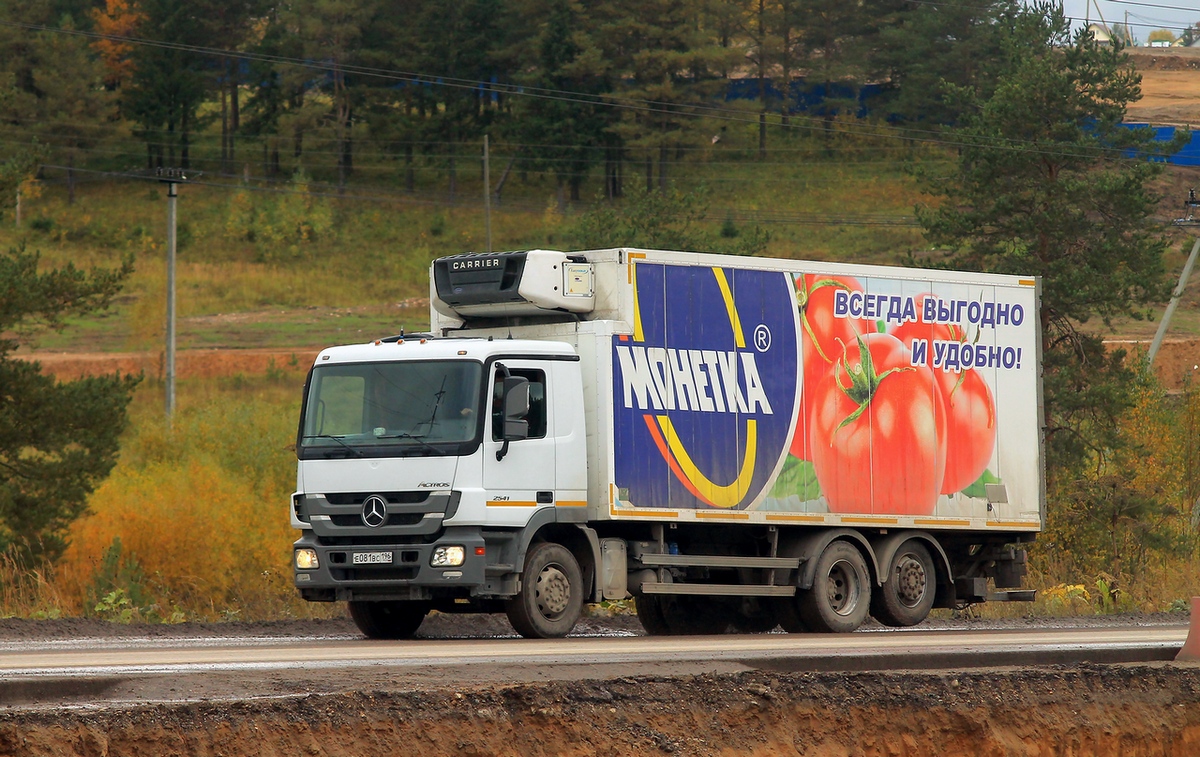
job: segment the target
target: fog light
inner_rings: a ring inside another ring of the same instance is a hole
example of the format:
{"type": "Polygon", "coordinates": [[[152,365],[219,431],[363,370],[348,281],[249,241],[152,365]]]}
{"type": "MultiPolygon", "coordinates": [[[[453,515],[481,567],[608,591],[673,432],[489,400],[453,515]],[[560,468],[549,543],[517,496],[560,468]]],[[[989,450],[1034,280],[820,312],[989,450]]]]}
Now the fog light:
{"type": "Polygon", "coordinates": [[[431,559],[431,567],[457,567],[463,564],[465,557],[465,550],[463,546],[457,545],[450,546],[439,546],[434,549],[431,559]]]}
{"type": "Polygon", "coordinates": [[[320,565],[317,553],[314,549],[304,548],[295,551],[295,568],[302,570],[318,569],[320,565]]]}

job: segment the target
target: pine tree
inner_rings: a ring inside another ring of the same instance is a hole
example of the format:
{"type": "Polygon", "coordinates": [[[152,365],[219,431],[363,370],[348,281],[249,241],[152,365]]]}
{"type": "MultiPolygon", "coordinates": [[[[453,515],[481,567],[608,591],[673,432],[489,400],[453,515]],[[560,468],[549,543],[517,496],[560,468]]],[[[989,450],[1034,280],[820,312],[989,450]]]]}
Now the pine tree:
{"type": "Polygon", "coordinates": [[[1124,53],[1081,32],[1071,37],[1068,22],[1054,5],[1042,4],[1012,16],[1003,36],[997,84],[981,97],[980,88],[959,87],[964,123],[951,133],[962,157],[952,175],[929,181],[928,188],[942,202],[918,212],[932,242],[949,250],[944,262],[958,268],[1040,276],[1042,280],[1041,330],[1043,334],[1046,441],[1050,477],[1071,476],[1087,461],[1095,462],[1116,444],[1117,418],[1131,403],[1132,370],[1122,351],[1106,352],[1099,335],[1085,329],[1094,318],[1106,324],[1116,316],[1143,317],[1149,304],[1166,298],[1163,257],[1167,243],[1152,216],[1157,200],[1147,186],[1161,166],[1145,159],[1145,152],[1155,152],[1149,130],[1133,130],[1120,126],[1127,105],[1138,98],[1140,78],[1124,53]]]}
{"type": "Polygon", "coordinates": [[[600,159],[605,141],[605,129],[615,121],[614,113],[600,99],[611,87],[606,66],[586,30],[589,26],[582,7],[571,0],[546,0],[533,3],[527,10],[526,19],[541,19],[534,44],[526,46],[531,53],[518,61],[519,83],[547,92],[547,97],[521,97],[515,100],[507,134],[521,144],[527,156],[525,165],[551,171],[557,179],[560,207],[565,201],[564,190],[569,190],[570,201],[577,202],[581,199],[581,186],[588,170],[600,159]]]}
{"type": "Polygon", "coordinates": [[[357,63],[362,50],[363,35],[377,14],[379,5],[375,0],[295,0],[281,16],[285,26],[299,38],[302,55],[307,59],[321,62],[326,68],[325,75],[319,79],[321,89],[328,95],[330,102],[329,114],[333,123],[338,183],[343,188],[353,169],[353,115],[356,102],[356,87],[361,84],[348,69],[357,63]]]}
{"type": "Polygon", "coordinates": [[[433,145],[438,162],[445,168],[450,196],[457,194],[458,163],[463,144],[472,143],[470,150],[472,157],[478,155],[478,142],[500,113],[502,101],[488,86],[501,79],[501,68],[497,60],[504,39],[505,7],[501,0],[466,0],[460,3],[440,4],[424,4],[413,17],[411,54],[404,57],[409,63],[405,70],[417,71],[430,77],[416,87],[414,104],[421,118],[423,139],[433,145]]]}
{"type": "MultiPolygon", "coordinates": [[[[103,87],[104,69],[84,38],[46,32],[38,34],[35,50],[40,62],[33,73],[33,85],[37,94],[34,111],[34,130],[50,147],[49,159],[66,165],[69,204],[75,201],[76,183],[75,170],[78,163],[85,161],[89,150],[105,141],[112,133],[112,117],[115,113],[115,97],[103,87]]],[[[68,17],[61,22],[68,27],[71,22],[68,17]]]]}
{"type": "Polygon", "coordinates": [[[878,44],[873,50],[871,64],[879,80],[887,82],[886,112],[925,129],[935,125],[956,123],[962,115],[959,109],[966,104],[962,98],[947,98],[950,86],[975,90],[974,100],[985,99],[1000,81],[993,68],[1003,60],[1000,48],[1004,31],[1019,10],[1016,0],[983,0],[967,4],[918,4],[895,14],[892,23],[881,28],[878,44]]]}
{"type": "Polygon", "coordinates": [[[138,35],[163,42],[168,45],[136,45],[131,53],[133,73],[119,95],[122,114],[140,127],[135,133],[146,143],[148,167],[177,166],[187,168],[191,165],[191,136],[197,125],[197,113],[205,94],[204,57],[184,47],[200,45],[205,41],[189,0],[140,0],[138,4],[143,16],[137,28],[138,35]]]}
{"type": "Polygon", "coordinates": [[[591,13],[595,25],[592,37],[611,67],[611,77],[616,84],[613,99],[623,104],[621,120],[611,129],[625,149],[638,153],[644,166],[647,190],[656,186],[653,168],[657,158],[657,188],[664,191],[668,187],[669,164],[676,151],[700,144],[708,127],[690,116],[693,104],[709,105],[723,86],[718,76],[741,51],[725,47],[705,28],[703,8],[668,0],[607,0],[596,3],[591,13]]]}
{"type": "Polygon", "coordinates": [[[11,249],[0,256],[0,335],[0,406],[0,551],[27,565],[40,558],[55,559],[65,547],[65,529],[86,510],[87,497],[110,472],[116,461],[120,435],[126,425],[126,409],[139,378],[127,376],[90,377],[62,383],[42,373],[39,363],[15,358],[12,354],[19,343],[15,335],[38,325],[61,328],[65,316],[89,313],[107,305],[131,271],[129,262],[117,269],[83,271],[70,264],[57,270],[38,271],[39,255],[11,249]]]}

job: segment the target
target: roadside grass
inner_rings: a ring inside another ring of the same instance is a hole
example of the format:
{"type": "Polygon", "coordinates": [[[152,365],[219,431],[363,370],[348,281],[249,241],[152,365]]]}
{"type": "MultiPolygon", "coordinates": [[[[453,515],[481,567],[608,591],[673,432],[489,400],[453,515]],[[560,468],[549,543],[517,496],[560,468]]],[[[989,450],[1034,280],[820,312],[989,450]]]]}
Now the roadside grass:
{"type": "Polygon", "coordinates": [[[3,614],[19,614],[51,599],[58,612],[120,621],[247,620],[324,617],[341,614],[341,608],[302,602],[291,585],[290,546],[295,537],[288,519],[288,501],[294,485],[294,433],[304,369],[283,367],[257,377],[242,376],[181,382],[177,389],[177,410],[172,425],[164,420],[161,385],[149,381],[138,393],[131,408],[132,420],[117,467],[90,499],[90,512],[71,526],[68,550],[39,590],[21,603],[0,595],[3,614]]]}
{"type": "MultiPolygon", "coordinates": [[[[1038,558],[1031,558],[1031,572],[1025,579],[1023,588],[1038,590],[1034,602],[991,602],[972,606],[965,611],[968,616],[984,619],[1039,617],[1073,617],[1095,615],[1141,613],[1180,613],[1182,623],[1186,621],[1190,608],[1190,597],[1200,595],[1200,557],[1192,556],[1159,562],[1136,574],[1121,574],[1114,576],[1104,572],[1081,574],[1071,569],[1046,563],[1038,558]]],[[[934,616],[947,617],[963,613],[939,609],[934,616]]]]}
{"type": "MultiPolygon", "coordinates": [[[[486,231],[478,178],[464,170],[454,206],[436,193],[407,196],[391,187],[354,187],[346,198],[302,193],[311,184],[295,182],[284,192],[253,190],[273,187],[214,182],[180,187],[178,204],[177,311],[181,326],[188,318],[296,309],[383,307],[428,295],[428,264],[438,256],[485,249],[486,231]]],[[[913,204],[920,199],[905,161],[893,152],[858,162],[812,145],[814,140],[780,139],[767,162],[741,162],[741,148],[723,148],[712,161],[691,155],[671,166],[671,180],[683,189],[705,187],[709,194],[708,223],[717,228],[736,215],[731,234],[759,223],[774,235],[766,253],[778,257],[893,263],[921,246],[919,230],[912,226],[864,225],[866,219],[911,217],[913,204]]],[[[75,320],[63,335],[41,334],[35,347],[88,351],[103,334],[121,334],[123,339],[103,338],[105,349],[149,350],[161,342],[166,301],[165,192],[157,182],[114,181],[80,183],[75,204],[67,205],[65,187],[47,182],[23,204],[22,228],[14,229],[10,213],[0,223],[0,246],[24,245],[41,253],[45,265],[115,266],[127,255],[134,259],[135,272],[110,314],[75,320]]],[[[585,187],[585,203],[559,210],[555,185],[543,175],[514,176],[492,215],[493,249],[561,246],[563,233],[595,198],[598,175],[585,187]]],[[[264,328],[252,345],[323,344],[323,329],[307,338],[304,329],[264,328]]],[[[628,183],[643,181],[629,165],[628,183]]],[[[221,346],[199,336],[198,346],[221,346]]]]}
{"type": "MultiPolygon", "coordinates": [[[[392,156],[372,167],[368,157],[345,198],[307,178],[280,186],[218,178],[180,188],[176,308],[182,324],[187,318],[299,308],[352,308],[390,305],[428,295],[428,264],[438,256],[485,249],[486,232],[479,178],[464,159],[456,195],[450,200],[440,168],[425,160],[418,192],[408,195],[397,185],[398,163],[392,156]]],[[[928,199],[920,193],[914,173],[946,167],[951,157],[939,148],[880,138],[835,138],[829,143],[798,128],[773,133],[766,160],[757,160],[755,130],[747,125],[726,131],[711,125],[721,142],[709,148],[681,152],[670,166],[668,180],[685,191],[704,187],[709,197],[708,225],[739,234],[757,223],[773,235],[765,254],[782,258],[894,264],[908,259],[936,263],[913,220],[914,206],[928,199]]],[[[94,334],[125,333],[124,343],[106,348],[148,349],[159,343],[165,306],[165,190],[156,182],[114,180],[80,183],[73,206],[60,183],[45,181],[23,204],[23,227],[14,229],[8,213],[0,219],[0,245],[25,245],[42,253],[46,265],[115,265],[126,255],[134,258],[136,271],[110,316],[78,320],[81,337],[46,335],[45,346],[56,349],[90,349],[94,334]]],[[[560,208],[552,176],[515,171],[492,215],[492,248],[562,247],[564,233],[598,196],[599,166],[584,185],[583,203],[560,208]]],[[[1192,292],[1177,313],[1170,334],[1178,337],[1200,335],[1200,299],[1192,292]]],[[[251,342],[255,346],[325,343],[322,331],[305,340],[302,329],[269,328],[251,342]]],[[[1107,332],[1141,338],[1152,336],[1158,321],[1118,320],[1107,332]]],[[[625,165],[625,182],[629,188],[646,180],[633,161],[625,165]]],[[[1172,249],[1166,260],[1173,271],[1182,266],[1187,249],[1172,249]]]]}

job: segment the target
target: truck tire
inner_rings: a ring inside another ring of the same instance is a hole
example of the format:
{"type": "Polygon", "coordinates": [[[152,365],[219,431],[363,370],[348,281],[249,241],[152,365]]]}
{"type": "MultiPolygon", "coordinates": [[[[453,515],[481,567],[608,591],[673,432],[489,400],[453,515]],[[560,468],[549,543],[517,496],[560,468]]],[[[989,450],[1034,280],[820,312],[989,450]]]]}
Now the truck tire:
{"type": "Polygon", "coordinates": [[[810,630],[805,623],[800,614],[798,603],[798,597],[779,597],[777,601],[775,610],[779,625],[786,633],[806,633],[810,630]]]}
{"type": "Polygon", "coordinates": [[[649,635],[718,635],[727,632],[734,612],[731,607],[719,600],[707,597],[681,595],[654,596],[640,595],[634,600],[639,619],[649,635]]]}
{"type": "Polygon", "coordinates": [[[883,625],[895,627],[913,626],[926,619],[934,603],[936,591],[936,579],[933,562],[928,549],[915,538],[903,543],[893,556],[888,567],[888,580],[874,592],[871,602],[871,615],[883,625]]]}
{"type": "Polygon", "coordinates": [[[566,636],[573,628],[581,615],[584,589],[581,569],[572,553],[560,544],[540,542],[531,546],[526,557],[521,592],[505,603],[506,613],[513,627],[525,638],[557,638],[566,636]]]}
{"type": "Polygon", "coordinates": [[[664,614],[664,603],[662,597],[642,594],[635,597],[634,602],[638,619],[648,635],[653,636],[664,636],[673,634],[664,614]]]}
{"type": "Polygon", "coordinates": [[[671,596],[671,601],[664,603],[664,613],[673,635],[715,635],[724,634],[729,628],[734,611],[728,604],[715,597],[687,595],[671,596]]]}
{"type": "Polygon", "coordinates": [[[760,598],[744,598],[740,600],[735,600],[735,610],[731,616],[731,626],[735,632],[745,634],[754,634],[767,633],[779,625],[779,619],[776,612],[775,603],[760,598]]]}
{"type": "Polygon", "coordinates": [[[420,601],[350,601],[349,606],[349,613],[355,624],[364,635],[372,639],[404,639],[411,638],[421,625],[429,610],[429,603],[420,601]]]}
{"type": "Polygon", "coordinates": [[[871,586],[868,568],[860,551],[847,541],[838,540],[830,543],[818,558],[812,589],[798,593],[797,602],[800,618],[811,631],[823,633],[847,633],[856,630],[867,618],[871,597],[871,586]]]}

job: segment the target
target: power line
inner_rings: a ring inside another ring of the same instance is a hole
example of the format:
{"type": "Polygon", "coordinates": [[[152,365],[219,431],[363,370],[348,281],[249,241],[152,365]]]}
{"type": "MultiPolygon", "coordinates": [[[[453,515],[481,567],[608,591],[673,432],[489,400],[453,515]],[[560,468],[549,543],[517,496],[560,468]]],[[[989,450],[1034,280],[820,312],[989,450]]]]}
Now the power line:
{"type": "Polygon", "coordinates": [[[1177,10],[1193,12],[1200,16],[1200,8],[1194,7],[1188,7],[1160,4],[1155,3],[1137,2],[1133,0],[1108,0],[1116,4],[1137,6],[1168,10],[1177,10]]]}
{"type": "MultiPolygon", "coordinates": [[[[329,72],[337,71],[412,83],[442,86],[559,101],[613,107],[630,111],[677,117],[698,116],[735,123],[758,125],[758,114],[742,116],[716,106],[694,103],[645,100],[612,94],[598,95],[530,86],[495,83],[389,69],[321,62],[260,53],[253,53],[78,30],[0,20],[0,25],[34,31],[64,34],[210,55],[291,65],[329,72]]],[[[1008,147],[1018,150],[1036,141],[1004,137],[974,138],[969,135],[956,134],[958,141],[947,140],[942,130],[906,128],[903,134],[896,134],[871,125],[842,123],[840,127],[848,135],[902,140],[962,147],[1008,147]]],[[[790,115],[790,121],[802,122],[779,126],[824,134],[829,127],[823,118],[803,115],[790,115]]],[[[1071,157],[1072,153],[1042,148],[1033,152],[1071,157]]],[[[1074,157],[1089,157],[1094,153],[1088,152],[1074,157]]],[[[932,5],[932,0],[917,0],[932,5]]],[[[1118,154],[1124,150],[1110,148],[1118,154]]]]}
{"type": "MultiPolygon", "coordinates": [[[[957,3],[940,2],[936,0],[908,0],[914,4],[926,6],[979,11],[989,11],[995,9],[991,6],[969,5],[957,3]]],[[[1193,8],[1152,4],[1146,3],[1128,2],[1127,4],[1174,10],[1199,11],[1193,8]]],[[[1188,26],[1175,26],[1173,21],[1167,26],[1159,26],[1144,24],[1128,24],[1133,26],[1157,29],[1165,29],[1183,31],[1191,27],[1188,26]]],[[[1064,19],[1072,22],[1087,23],[1092,19],[1063,14],[1064,19]]],[[[1127,0],[1109,0],[1115,3],[1123,3],[1127,0]]]]}

